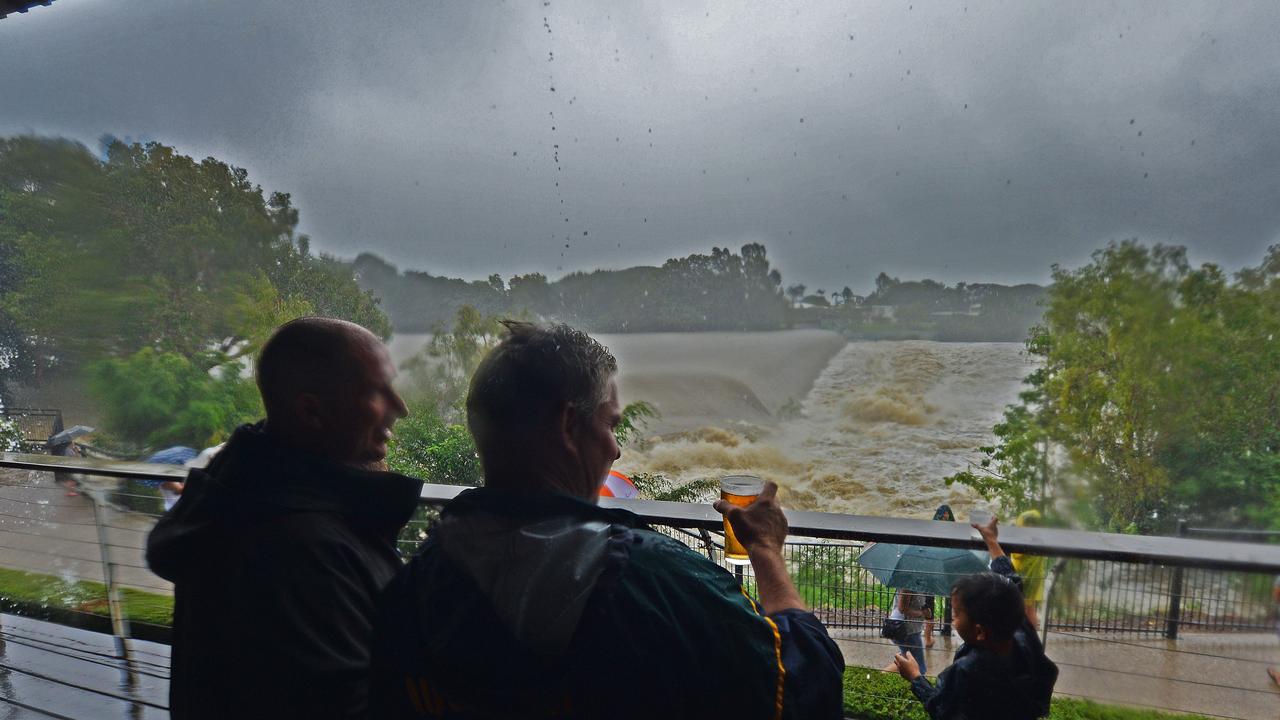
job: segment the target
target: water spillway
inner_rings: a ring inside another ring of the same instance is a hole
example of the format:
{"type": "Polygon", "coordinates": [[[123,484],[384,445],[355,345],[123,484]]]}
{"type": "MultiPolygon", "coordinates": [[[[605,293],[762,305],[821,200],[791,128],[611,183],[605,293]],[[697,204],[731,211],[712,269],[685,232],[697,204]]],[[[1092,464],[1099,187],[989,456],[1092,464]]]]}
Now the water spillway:
{"type": "MultiPolygon", "coordinates": [[[[835,353],[812,381],[812,387],[796,405],[774,407],[765,423],[724,412],[718,421],[681,429],[669,428],[639,447],[627,449],[618,465],[626,471],[661,472],[685,481],[733,472],[754,472],[779,483],[785,489],[787,505],[800,509],[906,516],[929,516],[939,503],[952,503],[961,512],[976,501],[965,488],[946,486],[943,479],[981,458],[977,447],[993,442],[992,428],[1008,404],[1015,401],[1023,379],[1035,365],[1019,343],[943,343],[919,341],[850,342],[835,353]]],[[[681,403],[706,407],[703,417],[715,417],[719,407],[742,404],[732,388],[710,383],[684,383],[681,403]]]]}

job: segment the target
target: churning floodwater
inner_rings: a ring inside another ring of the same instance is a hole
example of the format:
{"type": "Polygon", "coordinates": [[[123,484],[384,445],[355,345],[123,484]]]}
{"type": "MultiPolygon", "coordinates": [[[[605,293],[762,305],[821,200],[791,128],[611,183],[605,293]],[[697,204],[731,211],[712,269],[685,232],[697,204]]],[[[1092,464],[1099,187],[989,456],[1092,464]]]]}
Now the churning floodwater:
{"type": "MultiPolygon", "coordinates": [[[[846,342],[834,333],[811,330],[752,333],[643,333],[597,336],[618,358],[623,403],[641,400],[654,404],[662,415],[647,428],[642,441],[625,449],[616,467],[627,473],[656,472],[684,481],[749,471],[781,484],[789,508],[928,518],[939,503],[951,503],[962,518],[975,503],[974,495],[960,486],[948,488],[942,479],[981,459],[977,448],[995,441],[991,430],[1036,364],[1020,343],[946,343],[922,341],[846,342]]],[[[400,336],[392,341],[393,356],[401,363],[428,340],[425,336],[400,336]]]]}
{"type": "Polygon", "coordinates": [[[796,508],[867,514],[928,517],[940,503],[950,503],[961,513],[974,505],[974,496],[962,487],[947,488],[943,479],[981,458],[976,448],[994,441],[992,430],[1006,405],[1015,401],[1023,379],[1035,366],[1020,343],[949,343],[896,341],[849,343],[834,354],[797,407],[778,409],[775,423],[746,427],[725,416],[724,422],[660,436],[625,452],[618,464],[625,470],[659,472],[684,480],[736,472],[752,472],[779,483],[786,491],[786,504],[796,508]]]}

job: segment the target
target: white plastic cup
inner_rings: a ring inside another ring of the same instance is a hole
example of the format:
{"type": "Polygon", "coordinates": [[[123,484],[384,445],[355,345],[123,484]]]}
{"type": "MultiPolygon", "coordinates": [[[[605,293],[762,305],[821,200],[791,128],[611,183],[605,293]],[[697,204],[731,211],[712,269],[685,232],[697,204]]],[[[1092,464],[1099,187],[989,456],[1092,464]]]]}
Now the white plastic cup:
{"type": "MultiPolygon", "coordinates": [[[[969,515],[969,521],[971,525],[985,525],[991,521],[993,514],[987,510],[973,509],[969,515]]],[[[970,533],[970,538],[982,540],[982,535],[977,529],[971,528],[970,533]]]]}

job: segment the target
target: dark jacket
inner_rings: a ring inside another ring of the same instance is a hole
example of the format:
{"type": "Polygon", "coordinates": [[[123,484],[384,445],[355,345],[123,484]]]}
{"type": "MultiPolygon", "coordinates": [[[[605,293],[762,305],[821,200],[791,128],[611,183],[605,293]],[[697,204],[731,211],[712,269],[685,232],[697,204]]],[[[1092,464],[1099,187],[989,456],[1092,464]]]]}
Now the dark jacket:
{"type": "Polygon", "coordinates": [[[279,447],[257,426],[240,427],[206,470],[192,470],[178,504],[158,522],[147,541],[147,562],[155,573],[176,583],[170,700],[172,718],[349,718],[366,716],[370,634],[377,595],[403,565],[395,546],[396,535],[415,510],[422,483],[393,473],[359,471],[279,447]]]}
{"type": "Polygon", "coordinates": [[[632,718],[693,719],[840,718],[843,658],[814,614],[790,609],[767,617],[742,591],[733,575],[679,542],[647,529],[633,512],[601,508],[564,495],[517,497],[493,489],[466,490],[444,509],[439,526],[420,552],[386,590],[375,631],[373,705],[375,718],[632,718]]]}
{"type": "MultiPolygon", "coordinates": [[[[957,651],[953,663],[938,676],[936,688],[922,676],[913,681],[910,689],[923,702],[931,720],[1034,720],[1048,715],[1052,695],[1058,672],[1056,665],[1045,656],[1044,649],[1034,627],[1025,619],[1015,632],[1013,653],[1004,657],[966,644],[957,651]]],[[[1020,577],[1015,573],[1008,557],[1002,556],[992,560],[991,570],[1005,576],[1020,586],[1020,577]]]]}

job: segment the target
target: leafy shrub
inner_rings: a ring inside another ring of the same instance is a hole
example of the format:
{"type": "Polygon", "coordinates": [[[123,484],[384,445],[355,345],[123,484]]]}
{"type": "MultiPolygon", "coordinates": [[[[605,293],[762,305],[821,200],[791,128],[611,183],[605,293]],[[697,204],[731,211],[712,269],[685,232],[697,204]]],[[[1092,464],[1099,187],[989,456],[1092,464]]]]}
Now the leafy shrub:
{"type": "Polygon", "coordinates": [[[389,445],[387,459],[388,467],[397,472],[419,478],[428,483],[473,486],[482,484],[483,475],[474,442],[467,428],[459,424],[447,423],[438,415],[433,405],[425,403],[412,406],[410,415],[396,423],[394,437],[389,445]]]}
{"type": "Polygon", "coordinates": [[[225,440],[238,425],[260,418],[263,411],[257,391],[252,382],[240,376],[235,365],[219,369],[216,375],[204,370],[182,355],[145,348],[126,358],[102,360],[89,367],[90,390],[100,402],[109,428],[126,441],[152,447],[182,444],[199,448],[214,445],[225,440]]]}
{"type": "Polygon", "coordinates": [[[22,452],[24,441],[24,436],[22,431],[18,426],[16,422],[9,418],[0,415],[0,452],[22,452]]]}

